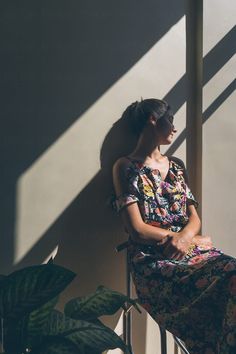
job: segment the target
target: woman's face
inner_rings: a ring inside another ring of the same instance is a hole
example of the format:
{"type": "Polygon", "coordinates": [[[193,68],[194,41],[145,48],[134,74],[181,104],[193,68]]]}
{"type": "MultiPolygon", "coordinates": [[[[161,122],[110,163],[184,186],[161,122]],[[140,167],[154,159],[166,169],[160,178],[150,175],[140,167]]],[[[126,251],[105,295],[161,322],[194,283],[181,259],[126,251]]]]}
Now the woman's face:
{"type": "Polygon", "coordinates": [[[165,117],[165,116],[157,120],[156,125],[157,130],[156,131],[159,144],[161,144],[166,145],[171,143],[173,139],[174,135],[177,131],[173,123],[174,117],[172,116],[165,117]]]}

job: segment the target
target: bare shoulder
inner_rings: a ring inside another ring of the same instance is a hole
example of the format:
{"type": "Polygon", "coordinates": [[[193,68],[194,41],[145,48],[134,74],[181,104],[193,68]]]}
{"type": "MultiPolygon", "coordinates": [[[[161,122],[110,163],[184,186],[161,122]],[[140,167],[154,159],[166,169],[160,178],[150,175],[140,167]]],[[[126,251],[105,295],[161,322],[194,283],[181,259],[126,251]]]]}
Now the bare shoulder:
{"type": "Polygon", "coordinates": [[[113,178],[113,183],[117,195],[120,195],[126,192],[128,187],[127,184],[127,171],[128,167],[132,166],[132,162],[127,158],[125,157],[121,157],[114,163],[112,172],[113,178]]]}
{"type": "Polygon", "coordinates": [[[131,161],[126,157],[119,157],[121,158],[117,159],[113,166],[113,172],[114,174],[118,174],[123,173],[126,169],[132,165],[131,161]]]}

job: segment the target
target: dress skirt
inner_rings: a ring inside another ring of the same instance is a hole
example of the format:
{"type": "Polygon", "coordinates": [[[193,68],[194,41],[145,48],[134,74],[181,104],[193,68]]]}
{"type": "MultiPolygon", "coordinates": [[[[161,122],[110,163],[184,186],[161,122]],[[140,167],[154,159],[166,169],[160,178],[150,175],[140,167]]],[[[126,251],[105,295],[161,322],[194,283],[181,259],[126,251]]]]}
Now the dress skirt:
{"type": "Polygon", "coordinates": [[[140,304],[158,324],[185,342],[187,348],[191,354],[236,354],[236,259],[223,253],[220,249],[214,247],[205,249],[195,245],[181,260],[166,259],[161,252],[159,246],[147,245],[136,243],[129,239],[127,252],[132,277],[140,304]]]}

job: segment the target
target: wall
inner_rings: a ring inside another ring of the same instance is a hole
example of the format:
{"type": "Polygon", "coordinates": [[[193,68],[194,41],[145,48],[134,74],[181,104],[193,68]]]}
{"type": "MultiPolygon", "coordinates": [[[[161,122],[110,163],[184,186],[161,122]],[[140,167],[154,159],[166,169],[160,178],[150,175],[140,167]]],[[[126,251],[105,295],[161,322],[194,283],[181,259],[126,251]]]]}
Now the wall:
{"type": "Polygon", "coordinates": [[[236,191],[234,187],[235,165],[235,147],[236,123],[234,118],[235,114],[236,99],[235,94],[235,74],[236,70],[235,43],[236,39],[235,22],[235,16],[236,6],[235,2],[229,0],[225,1],[216,0],[213,7],[211,0],[204,1],[203,54],[204,58],[203,65],[203,148],[203,188],[202,192],[203,198],[202,202],[203,212],[202,217],[203,229],[203,233],[211,235],[217,247],[221,248],[229,255],[236,256],[236,244],[234,228],[234,223],[236,191]]]}
{"type": "MultiPolygon", "coordinates": [[[[53,252],[56,256],[56,262],[75,271],[79,275],[63,294],[61,303],[74,296],[85,295],[101,284],[120,291],[125,292],[124,255],[115,253],[114,247],[126,239],[119,218],[109,209],[108,202],[111,191],[111,167],[116,158],[129,152],[133,144],[119,119],[124,109],[133,101],[150,97],[165,98],[172,106],[175,113],[175,124],[178,130],[175,140],[170,147],[161,151],[186,159],[186,144],[183,132],[186,124],[185,1],[148,1],[144,4],[133,0],[114,3],[103,0],[97,4],[90,2],[57,0],[36,2],[26,1],[1,3],[3,43],[1,51],[2,73],[2,88],[4,127],[1,132],[3,163],[1,202],[1,272],[6,273],[25,266],[45,262],[53,252]]],[[[212,12],[211,1],[204,1],[204,108],[207,119],[203,127],[204,138],[203,179],[203,232],[212,234],[218,245],[223,247],[227,252],[233,253],[233,191],[229,184],[233,185],[234,167],[233,159],[235,126],[232,117],[233,98],[232,93],[222,102],[211,105],[232,81],[236,62],[229,58],[232,51],[232,1],[216,1],[212,12]],[[215,191],[222,180],[224,187],[215,191]],[[221,54],[222,45],[226,50],[221,54]]],[[[158,326],[143,311],[142,315],[134,314],[133,340],[135,354],[156,353],[159,342],[158,326]]],[[[121,312],[112,318],[105,316],[104,321],[114,329],[117,325],[121,312]]],[[[173,352],[173,339],[168,335],[168,345],[169,353],[173,352]]]]}

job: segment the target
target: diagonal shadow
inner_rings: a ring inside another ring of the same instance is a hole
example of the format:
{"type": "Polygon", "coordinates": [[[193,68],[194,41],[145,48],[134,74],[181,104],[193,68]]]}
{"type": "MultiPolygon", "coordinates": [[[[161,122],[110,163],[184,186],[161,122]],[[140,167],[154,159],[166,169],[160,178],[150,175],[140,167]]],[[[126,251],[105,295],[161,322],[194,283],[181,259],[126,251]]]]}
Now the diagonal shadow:
{"type": "Polygon", "coordinates": [[[2,115],[4,119],[4,129],[0,129],[1,152],[5,152],[2,161],[1,185],[4,186],[1,195],[1,250],[5,249],[0,258],[1,268],[4,272],[11,268],[13,259],[16,185],[19,176],[75,121],[115,82],[135,64],[184,14],[184,0],[177,3],[173,0],[161,1],[149,0],[148,3],[122,0],[118,3],[102,0],[96,3],[77,1],[54,0],[35,2],[25,0],[20,3],[16,1],[1,2],[0,6],[2,39],[0,56],[1,66],[5,70],[1,74],[2,115]]]}
{"type": "MultiPolygon", "coordinates": [[[[5,35],[1,47],[1,63],[4,68],[1,79],[2,91],[2,107],[5,118],[5,132],[1,131],[1,139],[14,138],[14,146],[20,147],[20,151],[8,151],[8,157],[12,157],[16,160],[15,175],[19,176],[67,129],[110,87],[134,65],[154,44],[158,42],[173,25],[178,22],[184,14],[184,2],[180,1],[177,6],[174,0],[162,1],[150,0],[147,4],[133,0],[116,3],[105,0],[93,4],[80,1],[55,0],[33,3],[29,0],[21,4],[9,2],[0,5],[2,24],[2,31],[5,35]]],[[[8,148],[11,142],[4,141],[8,148]]]]}
{"type": "MultiPolygon", "coordinates": [[[[26,264],[28,264],[33,261],[41,262],[47,255],[49,250],[56,246],[60,239],[61,238],[57,236],[51,231],[54,226],[52,226],[41,238],[28,254],[17,264],[16,268],[21,267],[26,264]],[[46,235],[51,235],[50,237],[46,235]]],[[[117,152],[117,155],[112,157],[108,156],[102,157],[104,166],[107,166],[107,172],[119,155],[123,155],[136,143],[132,141],[129,147],[122,151],[122,147],[124,147],[123,141],[125,140],[123,131],[122,134],[122,145],[118,143],[120,141],[119,136],[124,127],[120,128],[119,126],[113,129],[113,131],[109,133],[104,142],[105,147],[101,150],[108,150],[109,145],[109,151],[117,152]]],[[[233,91],[235,87],[235,79],[208,108],[203,114],[204,123],[214,112],[230,95],[233,91]]],[[[179,109],[185,101],[183,94],[185,75],[178,82],[169,92],[164,98],[165,99],[172,103],[168,97],[175,97],[175,111],[179,109]],[[176,90],[176,94],[174,95],[175,90],[176,90]]],[[[220,42],[218,44],[225,54],[224,58],[226,62],[232,57],[232,46],[230,45],[229,38],[232,39],[232,31],[229,35],[227,35],[222,39],[224,46],[220,42]],[[226,51],[230,48],[229,52],[226,51]]],[[[215,47],[207,56],[207,63],[211,68],[211,74],[212,76],[208,75],[209,81],[216,72],[212,68],[212,63],[215,63],[215,68],[219,67],[217,60],[214,56],[218,53],[217,49],[215,47]]],[[[167,153],[171,156],[182,143],[185,138],[185,131],[184,129],[172,144],[167,153]]],[[[59,220],[63,219],[63,215],[68,212],[68,209],[73,208],[74,202],[73,202],[54,224],[60,223],[60,228],[64,224],[59,220]]],[[[95,182],[99,177],[99,172],[91,182],[91,185],[96,184],[95,182]]],[[[79,198],[83,199],[82,194],[89,189],[87,187],[79,194],[79,198]]],[[[221,58],[221,65],[225,64],[221,58]]],[[[204,71],[207,71],[206,67],[204,71]]]]}
{"type": "MultiPolygon", "coordinates": [[[[235,34],[236,32],[234,27],[230,32],[226,34],[220,42],[208,53],[204,59],[204,72],[208,74],[204,74],[204,84],[213,77],[219,68],[225,64],[234,54],[233,46],[231,44],[236,38],[235,34]]],[[[7,196],[8,197],[2,200],[5,202],[4,206],[6,218],[3,219],[7,222],[3,226],[3,235],[6,235],[7,239],[3,237],[2,241],[4,245],[7,242],[11,249],[13,247],[13,242],[9,236],[10,230],[13,234],[13,229],[9,225],[14,225],[14,215],[9,215],[8,211],[13,209],[12,205],[14,200],[13,196],[15,191],[12,188],[9,190],[9,184],[12,185],[14,180],[13,175],[11,179],[7,173],[4,177],[9,181],[5,184],[8,188],[6,188],[7,196]]],[[[186,85],[186,75],[184,75],[178,82],[167,94],[164,98],[171,103],[174,111],[176,112],[182,105],[185,101],[186,95],[185,89],[186,85]]],[[[167,153],[172,154],[182,142],[185,138],[185,132],[182,132],[176,140],[171,146],[167,153]]],[[[12,252],[8,252],[8,261],[5,260],[4,264],[8,263],[7,268],[12,267],[12,252]]]]}
{"type": "MultiPolygon", "coordinates": [[[[4,187],[6,186],[4,200],[5,218],[3,246],[10,248],[9,256],[4,265],[6,269],[14,270],[33,263],[40,263],[56,245],[61,244],[56,262],[79,273],[84,292],[91,290],[91,282],[85,269],[86,265],[92,269],[94,279],[98,279],[104,284],[114,284],[114,288],[124,289],[120,278],[114,277],[116,268],[124,274],[124,269],[120,269],[120,259],[114,260],[114,248],[125,236],[118,219],[105,203],[111,193],[111,165],[118,156],[110,155],[111,151],[117,151],[122,155],[126,152],[120,148],[113,149],[114,145],[124,137],[118,122],[111,130],[105,140],[102,151],[102,168],[88,185],[77,197],[20,262],[16,266],[12,267],[12,243],[11,236],[14,230],[8,225],[14,225],[14,216],[8,210],[15,210],[14,186],[19,175],[72,123],[75,118],[67,118],[80,116],[104,91],[136,62],[184,13],[184,7],[168,1],[162,7],[153,1],[151,2],[157,13],[152,23],[146,22],[149,17],[143,13],[144,6],[133,2],[136,6],[139,16],[144,15],[144,23],[150,23],[146,32],[137,20],[131,30],[129,25],[133,19],[133,9],[130,4],[119,3],[115,14],[108,3],[107,17],[113,13],[112,19],[119,30],[121,17],[124,31],[119,34],[115,32],[105,33],[106,25],[111,26],[111,18],[106,24],[100,23],[101,27],[96,27],[97,31],[95,38],[101,36],[103,45],[117,35],[118,40],[112,48],[116,54],[105,53],[97,43],[91,43],[91,47],[82,47],[87,45],[82,35],[81,44],[71,62],[59,48],[53,47],[48,66],[43,63],[39,74],[31,76],[35,69],[33,65],[28,68],[26,63],[24,69],[28,75],[22,85],[28,88],[14,102],[19,109],[19,117],[23,116],[26,98],[32,99],[32,104],[24,121],[18,123],[20,128],[16,137],[10,134],[16,122],[16,112],[11,116],[10,101],[5,102],[6,116],[9,120],[6,124],[6,132],[18,146],[24,141],[23,149],[17,152],[16,165],[12,166],[15,151],[13,147],[5,161],[4,187]],[[53,60],[59,55],[57,70],[53,71],[54,76],[46,77],[42,69],[47,68],[46,72],[53,68],[53,60]],[[30,92],[31,80],[39,80],[39,86],[34,93],[30,92]],[[126,46],[132,43],[129,48],[123,47],[118,54],[117,44],[124,41],[126,46]],[[173,14],[166,21],[163,12],[168,14],[170,5],[173,9],[173,14]],[[55,77],[63,67],[62,58],[66,62],[65,69],[59,78],[55,77]],[[39,126],[35,126],[35,120],[30,117],[42,118],[39,126]],[[117,64],[117,55],[125,52],[125,58],[120,56],[117,64]],[[76,73],[74,78],[70,77],[73,69],[76,73]],[[35,151],[29,151],[28,146],[33,146],[35,151]],[[48,118],[57,117],[56,123],[48,118]],[[85,54],[84,58],[80,58],[81,51],[85,54]],[[54,90],[53,101],[48,102],[52,96],[54,90]],[[46,125],[47,135],[43,135],[46,125]],[[91,66],[90,73],[86,68],[91,66]],[[78,61],[80,66],[76,72],[78,61]],[[106,57],[105,64],[101,61],[106,57]],[[60,87],[66,82],[65,88],[60,87]],[[109,271],[106,264],[110,264],[109,271]],[[45,87],[48,82],[50,87],[45,87]],[[35,100],[38,94],[39,100],[35,100]],[[31,136],[32,131],[36,133],[31,136]],[[32,107],[36,101],[36,106],[32,107]]],[[[227,62],[232,55],[232,40],[235,36],[235,32],[230,31],[205,58],[206,64],[207,81],[227,62]],[[218,45],[221,50],[220,58],[218,58],[218,45]]],[[[59,8],[57,15],[58,19],[65,17],[69,19],[66,23],[69,29],[66,35],[58,26],[50,32],[52,14],[55,9],[51,4],[38,9],[42,15],[36,18],[42,27],[43,34],[50,33],[47,49],[54,39],[61,36],[64,40],[68,39],[69,34],[77,29],[75,22],[79,20],[74,16],[70,27],[68,8],[63,15],[63,8],[59,8]],[[46,22],[47,26],[43,28],[46,22]]],[[[186,76],[184,75],[165,97],[171,104],[175,112],[181,107],[186,100],[186,76]]],[[[8,95],[13,91],[12,87],[21,81],[8,80],[5,76],[5,81],[8,95]]],[[[9,75],[19,74],[22,62],[17,63],[15,73],[9,74],[10,69],[15,66],[13,61],[7,65],[9,75]]],[[[92,12],[94,21],[101,15],[100,4],[92,12]]],[[[59,41],[63,48],[67,48],[71,55],[76,42],[69,42],[68,47],[59,41]]],[[[89,4],[80,7],[84,16],[90,12],[89,4]]],[[[34,19],[34,11],[29,11],[28,16],[34,19]]],[[[180,143],[179,140],[172,145],[175,150],[180,143]]],[[[215,103],[214,110],[218,106],[221,98],[215,103]]],[[[8,146],[4,135],[3,142],[8,146]]],[[[37,39],[41,39],[39,31],[37,39]]],[[[226,92],[222,97],[228,97],[226,92]]],[[[78,288],[76,283],[73,289],[78,288]]],[[[170,149],[167,154],[172,154],[170,149]]],[[[22,10],[18,8],[20,15],[22,10]]],[[[28,54],[27,49],[24,54],[28,54]]]]}
{"type": "MultiPolygon", "coordinates": [[[[203,85],[205,85],[235,54],[235,50],[232,44],[236,42],[236,27],[234,27],[207,53],[203,59],[203,85]]],[[[182,105],[185,101],[186,95],[186,73],[171,89],[165,96],[166,102],[171,102],[172,107],[175,112],[179,110],[182,105]]]]}
{"type": "MultiPolygon", "coordinates": [[[[14,243],[15,205],[16,184],[19,177],[69,127],[110,87],[125,73],[156,43],[160,40],[171,27],[181,19],[185,11],[185,1],[164,0],[143,2],[122,0],[118,3],[102,0],[98,2],[91,2],[56,0],[33,2],[29,0],[14,1],[0,3],[1,31],[4,35],[1,42],[0,60],[4,71],[1,76],[2,115],[4,119],[4,128],[0,132],[0,139],[4,153],[1,183],[4,187],[1,194],[1,232],[0,249],[5,251],[0,256],[1,272],[7,272],[28,264],[39,263],[54,245],[60,242],[61,250],[65,247],[65,253],[58,256],[58,261],[76,271],[81,267],[84,274],[84,265],[88,259],[95,259],[98,255],[88,247],[92,243],[100,248],[102,244],[95,243],[96,230],[90,226],[89,214],[94,226],[96,222],[104,232],[104,238],[109,245],[111,239],[99,223],[99,218],[91,215],[91,210],[83,206],[87,204],[90,193],[96,194],[101,187],[103,174],[99,173],[89,187],[84,190],[41,239],[17,266],[12,267],[14,243]],[[77,250],[77,254],[72,255],[69,246],[77,250]],[[81,216],[79,227],[76,221],[79,212],[81,216]],[[74,259],[70,267],[68,260],[74,259]],[[67,242],[64,238],[65,233],[68,237],[67,242]]],[[[104,259],[103,251],[98,259],[102,262],[94,264],[93,271],[97,278],[102,277],[100,268],[104,259]]],[[[117,287],[122,278],[118,275],[110,281],[117,287]]],[[[83,283],[83,289],[90,285],[86,276],[83,283]]],[[[115,258],[110,248],[106,258],[115,258]]],[[[117,260],[116,266],[113,270],[119,269],[121,263],[117,260]]],[[[103,216],[98,206],[97,215],[103,216]]],[[[100,196],[102,204],[104,196],[100,196]]],[[[98,235],[97,242],[102,238],[98,235]]],[[[109,264],[115,264],[113,259],[109,264]]],[[[120,239],[120,233],[116,239],[120,239]]]]}
{"type": "MultiPolygon", "coordinates": [[[[236,87],[236,80],[233,80],[225,89],[212,103],[203,113],[203,125],[212,115],[227,99],[234,91],[236,87]]],[[[183,142],[186,138],[186,129],[184,129],[170,147],[167,152],[167,154],[171,155],[175,154],[174,153],[183,142]]]]}
{"type": "Polygon", "coordinates": [[[227,99],[236,89],[236,79],[232,81],[225,89],[212,103],[203,113],[203,123],[205,123],[216,110],[224,103],[227,99]]]}
{"type": "MultiPolygon", "coordinates": [[[[107,193],[97,199],[105,206],[105,202],[108,197],[111,190],[111,174],[110,176],[111,167],[116,159],[120,156],[126,154],[135,145],[135,140],[133,140],[124,135],[125,129],[124,123],[118,120],[105,138],[101,153],[101,169],[85,189],[78,195],[76,199],[64,212],[59,218],[34,246],[20,262],[11,269],[16,269],[30,263],[34,262],[39,263],[47,256],[51,249],[55,247],[61,239],[57,235],[63,235],[63,233],[59,231],[57,233],[51,230],[63,230],[63,224],[67,228],[67,223],[63,216],[79,211],[78,214],[83,215],[82,220],[87,220],[85,209],[88,198],[82,196],[85,195],[90,196],[98,193],[99,185],[103,185],[102,181],[104,180],[107,187],[107,193]],[[126,147],[123,143],[128,140],[130,141],[130,145],[126,147]],[[55,226],[59,224],[59,229],[55,226]],[[97,187],[93,187],[95,184],[97,187]]],[[[214,112],[229,96],[233,91],[235,87],[235,79],[208,108],[203,114],[204,123],[214,112]]],[[[184,75],[178,82],[169,92],[165,97],[166,100],[169,97],[174,97],[175,105],[175,111],[179,109],[185,101],[185,98],[183,94],[185,78],[184,75]],[[174,95],[175,90],[176,90],[176,94],[174,95]]],[[[224,47],[220,41],[215,47],[219,46],[224,49],[225,56],[224,56],[226,63],[232,55],[231,49],[232,47],[227,39],[232,37],[232,31],[229,38],[227,34],[223,39],[224,47]],[[229,54],[226,53],[229,47],[229,54]]],[[[183,130],[176,140],[171,145],[167,152],[168,155],[173,155],[177,148],[181,145],[185,138],[185,130],[183,130]]],[[[211,63],[215,63],[215,70],[218,66],[217,59],[214,55],[217,55],[217,48],[213,48],[213,49],[207,56],[207,64],[212,67],[211,63]]],[[[208,75],[209,80],[215,73],[213,69],[211,73],[212,76],[208,75]]],[[[98,217],[97,225],[101,225],[98,217]]],[[[226,64],[221,60],[222,65],[226,64]]],[[[74,229],[70,226],[67,231],[71,228],[73,230],[74,229]]],[[[168,99],[169,102],[173,103],[168,99]]]]}
{"type": "MultiPolygon", "coordinates": [[[[111,169],[110,150],[116,151],[117,147],[121,148],[121,144],[114,146],[120,139],[113,139],[114,135],[118,137],[124,134],[124,126],[120,126],[116,122],[116,126],[108,140],[104,142],[103,151],[101,152],[102,158],[102,168],[58,219],[18,264],[12,268],[13,271],[24,266],[40,263],[48,256],[49,252],[59,244],[59,249],[56,259],[56,263],[64,266],[77,272],[79,275],[77,282],[72,284],[68,291],[71,296],[83,295],[95,290],[90,284],[96,282],[125,293],[125,284],[120,274],[125,274],[125,261],[124,254],[117,255],[114,249],[120,243],[126,239],[119,217],[112,211],[108,202],[112,188],[111,181],[111,169]],[[109,264],[109,269],[107,269],[107,264],[109,264]]],[[[233,91],[235,87],[235,81],[230,84],[205,112],[205,121],[229,96],[233,91]]],[[[175,151],[184,138],[185,130],[172,145],[169,150],[175,151]]],[[[145,326],[140,326],[140,328],[136,329],[136,333],[141,333],[143,349],[145,340],[145,326]]],[[[110,325],[115,327],[120,314],[118,313],[111,320],[110,325]]],[[[136,141],[131,141],[130,147],[126,147],[127,151],[123,150],[122,155],[131,150],[136,141]]],[[[66,292],[63,297],[66,298],[67,294],[66,292]]],[[[136,322],[141,321],[138,318],[136,322]]]]}

